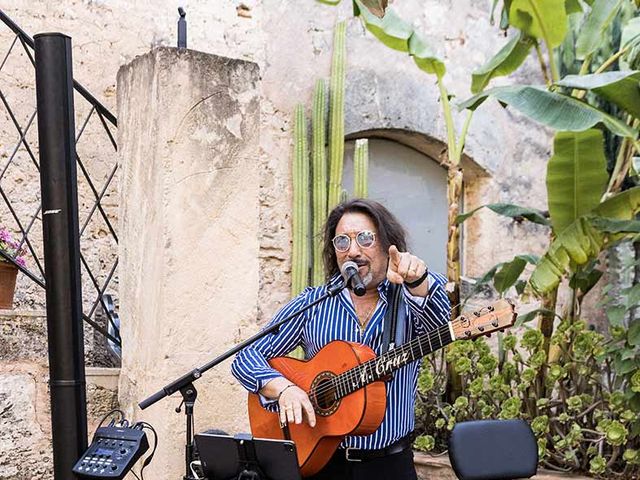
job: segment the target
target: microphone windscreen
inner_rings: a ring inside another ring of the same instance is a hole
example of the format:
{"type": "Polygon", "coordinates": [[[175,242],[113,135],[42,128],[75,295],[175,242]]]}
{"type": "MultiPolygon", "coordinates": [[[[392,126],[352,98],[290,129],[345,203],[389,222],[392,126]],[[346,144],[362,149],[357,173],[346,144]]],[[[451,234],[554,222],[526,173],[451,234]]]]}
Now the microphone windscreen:
{"type": "Polygon", "coordinates": [[[341,272],[344,278],[348,280],[353,274],[358,272],[358,265],[353,261],[347,261],[342,265],[341,270],[341,272]]]}

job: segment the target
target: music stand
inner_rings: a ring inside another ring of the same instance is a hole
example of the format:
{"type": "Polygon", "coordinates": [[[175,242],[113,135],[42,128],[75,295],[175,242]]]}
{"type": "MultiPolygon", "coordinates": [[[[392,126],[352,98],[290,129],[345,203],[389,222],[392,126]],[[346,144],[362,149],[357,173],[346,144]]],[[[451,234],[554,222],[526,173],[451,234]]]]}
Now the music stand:
{"type": "Polygon", "coordinates": [[[205,476],[209,480],[301,480],[295,445],[293,441],[254,438],[249,434],[239,434],[235,436],[205,433],[195,435],[195,442],[202,464],[205,476]]]}

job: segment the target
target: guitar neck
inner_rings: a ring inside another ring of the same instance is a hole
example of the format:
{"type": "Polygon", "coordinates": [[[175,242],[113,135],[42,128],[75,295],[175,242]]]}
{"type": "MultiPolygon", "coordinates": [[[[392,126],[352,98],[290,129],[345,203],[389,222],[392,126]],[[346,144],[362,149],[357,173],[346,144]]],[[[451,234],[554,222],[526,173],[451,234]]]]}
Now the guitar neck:
{"type": "Polygon", "coordinates": [[[446,324],[433,331],[421,335],[411,341],[389,351],[377,357],[347,371],[337,376],[334,380],[335,393],[337,398],[341,398],[371,383],[382,379],[400,368],[444,347],[455,339],[451,323],[446,324]]]}

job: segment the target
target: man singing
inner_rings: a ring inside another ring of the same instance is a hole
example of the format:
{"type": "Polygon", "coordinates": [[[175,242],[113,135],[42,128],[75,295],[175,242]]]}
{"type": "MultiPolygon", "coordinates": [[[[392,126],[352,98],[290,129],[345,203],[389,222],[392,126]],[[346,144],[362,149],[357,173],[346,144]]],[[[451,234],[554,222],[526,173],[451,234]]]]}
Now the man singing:
{"type": "MultiPolygon", "coordinates": [[[[285,355],[301,344],[307,358],[311,358],[330,341],[341,340],[367,345],[378,355],[383,353],[383,322],[388,306],[387,292],[390,283],[402,285],[406,321],[398,326],[405,342],[445,324],[450,318],[450,304],[444,288],[445,279],[442,275],[429,271],[424,261],[407,251],[404,229],[393,215],[381,204],[368,199],[353,199],[339,205],[330,212],[324,231],[323,262],[330,286],[341,282],[341,266],[348,261],[355,262],[366,289],[365,295],[359,296],[346,289],[286,323],[276,334],[264,337],[238,354],[232,366],[232,373],[247,390],[260,394],[263,404],[277,406],[282,424],[307,421],[312,428],[316,421],[314,409],[307,393],[270,367],[267,361],[271,358],[285,355]]],[[[371,435],[346,437],[329,462],[313,479],[416,479],[410,438],[414,425],[414,408],[420,359],[396,371],[386,386],[387,408],[381,426],[371,435]]],[[[315,300],[327,291],[327,285],[307,288],[278,312],[271,323],[276,322],[315,300]]]]}

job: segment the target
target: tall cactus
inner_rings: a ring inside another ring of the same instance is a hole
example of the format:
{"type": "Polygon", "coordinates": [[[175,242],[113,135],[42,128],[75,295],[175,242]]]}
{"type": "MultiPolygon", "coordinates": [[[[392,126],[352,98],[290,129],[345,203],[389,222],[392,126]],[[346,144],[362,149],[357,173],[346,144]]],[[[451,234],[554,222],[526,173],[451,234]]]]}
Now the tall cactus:
{"type": "Polygon", "coordinates": [[[342,186],[342,179],[344,152],[344,109],[345,87],[346,53],[346,21],[337,23],[334,35],[334,46],[332,62],[330,93],[330,147],[329,180],[328,212],[340,202],[342,186]]]}
{"type": "MultiPolygon", "coordinates": [[[[316,285],[325,281],[322,262],[322,229],[329,211],[339,203],[347,199],[347,194],[342,185],[344,157],[344,111],[346,52],[346,21],[337,23],[334,35],[334,46],[330,87],[330,161],[327,163],[326,146],[327,137],[326,126],[327,89],[325,80],[318,80],[315,87],[312,114],[312,131],[311,182],[309,178],[309,156],[307,146],[307,134],[303,105],[296,106],[294,124],[293,209],[292,295],[296,295],[311,282],[316,285]],[[312,199],[309,198],[310,187],[313,187],[312,199]],[[310,278],[309,273],[310,265],[312,269],[310,278]]],[[[358,140],[356,149],[360,158],[354,165],[354,176],[359,185],[355,190],[357,196],[367,197],[367,140],[358,140]]]]}
{"type": "Polygon", "coordinates": [[[327,215],[327,171],[326,148],[326,86],[324,80],[319,79],[316,83],[313,102],[312,121],[313,138],[312,145],[312,164],[313,202],[312,223],[313,261],[312,282],[315,286],[323,282],[324,276],[322,257],[322,231],[327,215]]]}
{"type": "Polygon", "coordinates": [[[294,128],[294,151],[293,174],[293,234],[292,271],[292,282],[291,289],[294,296],[301,292],[308,285],[310,260],[310,241],[309,234],[310,228],[309,207],[310,203],[309,198],[309,161],[306,120],[303,105],[297,105],[295,109],[294,128]]]}
{"type": "Polygon", "coordinates": [[[354,196],[357,198],[366,198],[368,195],[368,139],[359,139],[355,141],[354,160],[354,196]]]}

